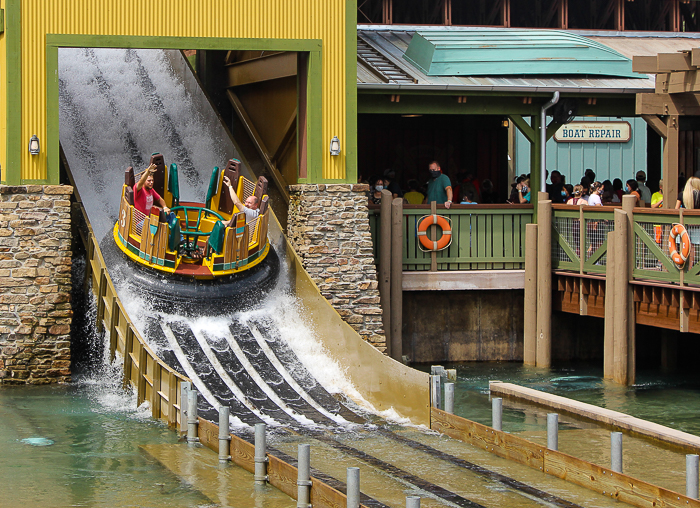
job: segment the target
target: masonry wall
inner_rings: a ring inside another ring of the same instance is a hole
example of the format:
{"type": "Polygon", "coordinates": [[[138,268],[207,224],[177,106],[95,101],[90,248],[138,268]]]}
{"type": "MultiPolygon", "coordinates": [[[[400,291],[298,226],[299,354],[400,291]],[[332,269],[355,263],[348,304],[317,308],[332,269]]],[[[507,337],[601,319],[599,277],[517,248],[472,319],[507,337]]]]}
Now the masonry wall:
{"type": "Polygon", "coordinates": [[[382,351],[386,348],[376,270],[374,261],[367,206],[368,184],[315,184],[290,186],[290,199],[288,219],[288,237],[300,257],[305,268],[319,288],[324,297],[328,300],[347,323],[351,326],[366,340],[382,351]]]}
{"type": "Polygon", "coordinates": [[[70,327],[72,315],[70,298],[71,286],[71,240],[70,197],[73,189],[69,186],[28,185],[24,186],[0,186],[0,384],[40,384],[70,381],[70,327]]]}

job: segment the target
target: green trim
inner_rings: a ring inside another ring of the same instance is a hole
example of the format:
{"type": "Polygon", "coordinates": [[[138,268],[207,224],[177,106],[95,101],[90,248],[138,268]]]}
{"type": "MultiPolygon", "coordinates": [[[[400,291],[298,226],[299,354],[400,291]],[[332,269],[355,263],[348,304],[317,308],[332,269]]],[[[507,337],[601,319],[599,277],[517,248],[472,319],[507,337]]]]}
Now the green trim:
{"type": "Polygon", "coordinates": [[[345,54],[346,62],[346,141],[345,159],[346,167],[345,179],[347,183],[357,183],[358,166],[357,113],[357,0],[346,0],[345,22],[346,50],[345,54]]]}
{"type": "Polygon", "coordinates": [[[22,115],[21,101],[22,97],[21,28],[21,0],[6,0],[5,4],[6,18],[6,77],[6,145],[5,182],[9,185],[16,185],[21,183],[21,159],[23,144],[21,139],[22,115]]]}
{"type": "Polygon", "coordinates": [[[679,272],[674,263],[666,256],[653,239],[649,237],[648,233],[637,223],[635,221],[634,228],[634,236],[642,241],[656,258],[661,262],[668,271],[670,277],[664,280],[676,280],[679,272]]]}
{"type": "Polygon", "coordinates": [[[4,9],[0,9],[0,33],[4,33],[5,20],[4,9]]]}
{"type": "MultiPolygon", "coordinates": [[[[315,39],[292,39],[208,38],[127,36],[105,35],[70,35],[46,34],[47,68],[47,138],[45,142],[47,153],[47,183],[59,184],[59,124],[58,101],[58,47],[81,47],[155,49],[177,49],[186,48],[203,50],[210,49],[285,51],[309,52],[309,70],[307,92],[307,152],[308,180],[321,183],[322,179],[322,94],[323,90],[322,69],[322,41],[315,39]]],[[[12,141],[20,144],[19,127],[10,128],[10,119],[15,119],[19,124],[20,113],[18,100],[16,115],[10,115],[10,105],[16,105],[11,99],[8,85],[8,168],[10,156],[10,132],[17,132],[18,139],[12,141]]],[[[20,184],[19,162],[16,181],[6,183],[20,184]]],[[[9,4],[16,1],[19,5],[19,0],[7,0],[9,4]]],[[[344,182],[344,180],[333,180],[329,182],[344,182]]],[[[8,50],[8,70],[10,52],[8,50]]],[[[21,66],[17,76],[21,75],[21,66]]]]}
{"type": "Polygon", "coordinates": [[[551,236],[552,242],[556,242],[564,251],[571,260],[572,264],[575,264],[577,269],[580,264],[580,259],[578,255],[574,251],[563,236],[553,227],[551,236]]]}

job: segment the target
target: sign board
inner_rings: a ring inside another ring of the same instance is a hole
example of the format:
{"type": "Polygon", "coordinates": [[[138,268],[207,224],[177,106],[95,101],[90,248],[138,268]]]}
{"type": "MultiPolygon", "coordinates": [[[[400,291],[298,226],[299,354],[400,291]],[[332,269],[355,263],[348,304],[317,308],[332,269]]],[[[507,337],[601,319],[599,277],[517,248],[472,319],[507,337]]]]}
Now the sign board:
{"type": "Polygon", "coordinates": [[[616,122],[612,121],[605,121],[601,122],[572,122],[562,126],[555,132],[554,136],[555,142],[602,142],[606,143],[615,142],[628,142],[631,138],[631,127],[629,122],[623,121],[616,122]]]}

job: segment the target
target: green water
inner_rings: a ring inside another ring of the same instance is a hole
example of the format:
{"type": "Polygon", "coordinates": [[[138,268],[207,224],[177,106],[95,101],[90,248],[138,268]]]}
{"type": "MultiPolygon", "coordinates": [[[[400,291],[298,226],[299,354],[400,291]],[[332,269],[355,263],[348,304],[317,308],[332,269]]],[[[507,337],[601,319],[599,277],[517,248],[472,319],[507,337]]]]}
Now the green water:
{"type": "Polygon", "coordinates": [[[5,507],[159,506],[186,507],[209,506],[210,501],[190,485],[182,482],[141,451],[139,445],[176,443],[177,435],[162,424],[150,419],[149,411],[137,409],[134,399],[102,381],[79,380],[71,386],[0,387],[0,476],[4,485],[0,499],[0,506],[5,507]],[[46,446],[32,446],[26,440],[46,446]]]}

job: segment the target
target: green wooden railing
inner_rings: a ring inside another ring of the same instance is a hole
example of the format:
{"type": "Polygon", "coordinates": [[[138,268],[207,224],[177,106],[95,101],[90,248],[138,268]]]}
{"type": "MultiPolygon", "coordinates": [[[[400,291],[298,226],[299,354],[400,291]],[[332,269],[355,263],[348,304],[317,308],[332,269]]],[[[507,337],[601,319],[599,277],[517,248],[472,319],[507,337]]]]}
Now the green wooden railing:
{"type": "MultiPolygon", "coordinates": [[[[525,225],[532,222],[533,210],[531,205],[453,205],[449,210],[442,207],[438,208],[438,215],[444,216],[450,219],[452,224],[452,242],[448,248],[436,253],[438,271],[475,270],[524,269],[525,257],[525,225]]],[[[420,218],[430,214],[430,205],[405,205],[403,211],[403,270],[408,271],[430,271],[431,253],[422,251],[419,245],[417,227],[420,218]]],[[[373,240],[375,259],[378,259],[379,207],[370,207],[370,225],[373,240]]]]}

